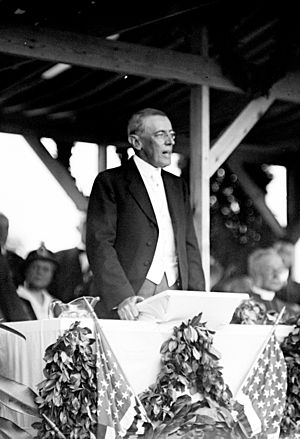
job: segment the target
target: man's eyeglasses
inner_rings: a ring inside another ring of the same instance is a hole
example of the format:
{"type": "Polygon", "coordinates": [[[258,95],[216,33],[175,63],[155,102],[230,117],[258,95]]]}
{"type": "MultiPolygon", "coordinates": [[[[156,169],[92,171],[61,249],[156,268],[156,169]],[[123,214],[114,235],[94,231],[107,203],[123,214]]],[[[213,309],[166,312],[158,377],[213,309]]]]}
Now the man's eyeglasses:
{"type": "Polygon", "coordinates": [[[167,140],[171,139],[171,141],[175,141],[176,135],[175,131],[165,132],[167,131],[158,131],[152,136],[156,137],[154,138],[160,142],[164,142],[167,140]]]}

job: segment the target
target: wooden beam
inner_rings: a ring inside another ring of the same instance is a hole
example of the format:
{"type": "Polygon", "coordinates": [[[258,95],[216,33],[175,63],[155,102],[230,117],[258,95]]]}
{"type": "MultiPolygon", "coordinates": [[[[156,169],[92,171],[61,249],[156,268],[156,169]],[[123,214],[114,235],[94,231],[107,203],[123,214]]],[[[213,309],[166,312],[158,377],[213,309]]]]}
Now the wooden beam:
{"type": "Polygon", "coordinates": [[[98,172],[101,172],[107,169],[107,147],[104,145],[99,145],[98,143],[98,172]]]}
{"type": "Polygon", "coordinates": [[[240,91],[230,80],[223,77],[220,67],[211,59],[167,49],[163,49],[109,40],[93,36],[66,31],[25,26],[12,26],[0,24],[0,51],[11,54],[55,62],[61,62],[74,65],[146,77],[156,78],[191,84],[204,84],[209,85],[213,83],[216,88],[234,91],[240,91]]]}
{"type": "Polygon", "coordinates": [[[79,210],[85,211],[87,207],[88,200],[77,188],[75,184],[73,179],[65,168],[61,164],[51,157],[51,156],[40,141],[35,135],[27,135],[23,136],[30,146],[58,182],[73,201],[79,210]]]}
{"type": "Polygon", "coordinates": [[[243,143],[233,152],[233,156],[247,163],[266,163],[274,165],[279,165],[286,166],[295,155],[298,151],[299,145],[299,140],[293,139],[295,140],[289,139],[285,141],[278,141],[270,143],[256,144],[249,144],[243,143]]]}
{"type": "Polygon", "coordinates": [[[210,190],[209,179],[209,149],[210,145],[209,130],[209,88],[205,86],[191,87],[190,118],[190,190],[191,202],[197,239],[201,253],[203,269],[205,274],[206,286],[206,290],[210,289],[210,210],[209,195],[210,190]]]}
{"type": "Polygon", "coordinates": [[[290,156],[290,159],[287,165],[287,218],[288,216],[287,236],[295,242],[297,242],[300,236],[300,199],[299,186],[300,182],[299,167],[299,161],[300,157],[299,150],[290,156]]]}
{"type": "Polygon", "coordinates": [[[265,196],[263,192],[250,177],[243,168],[242,163],[232,157],[227,160],[228,165],[233,172],[238,176],[238,180],[246,194],[252,199],[254,205],[265,221],[269,226],[275,235],[275,236],[279,238],[285,236],[285,232],[284,228],[280,225],[275,217],[271,211],[268,207],[265,202],[265,196]]]}
{"type": "MultiPolygon", "coordinates": [[[[14,26],[7,24],[0,24],[0,51],[5,53],[49,61],[66,63],[79,66],[165,80],[185,83],[193,85],[206,85],[213,88],[242,93],[242,90],[235,86],[231,80],[223,75],[220,66],[212,59],[205,56],[183,53],[174,50],[157,48],[109,40],[94,36],[55,29],[48,29],[37,26],[14,26]]],[[[272,93],[276,98],[293,102],[300,102],[300,70],[288,74],[272,87],[272,93]]]]}
{"type": "Polygon", "coordinates": [[[212,147],[210,152],[209,175],[212,176],[231,154],[258,121],[265,113],[267,111],[274,101],[274,97],[265,98],[264,96],[251,101],[225,131],[221,134],[212,147]]]}

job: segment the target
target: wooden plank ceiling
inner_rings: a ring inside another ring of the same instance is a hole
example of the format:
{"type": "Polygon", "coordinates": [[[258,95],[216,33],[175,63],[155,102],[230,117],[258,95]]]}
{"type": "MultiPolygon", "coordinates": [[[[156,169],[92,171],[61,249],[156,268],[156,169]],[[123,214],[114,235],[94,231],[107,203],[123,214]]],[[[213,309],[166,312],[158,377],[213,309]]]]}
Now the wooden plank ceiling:
{"type": "Polygon", "coordinates": [[[178,133],[177,150],[188,154],[189,148],[191,87],[202,84],[210,86],[210,137],[213,143],[239,113],[255,98],[262,96],[267,98],[271,89],[275,100],[260,120],[249,132],[242,142],[248,145],[257,145],[285,153],[287,148],[293,152],[300,147],[300,78],[299,28],[290,2],[236,1],[211,0],[150,2],[138,8],[130,1],[117,6],[113,2],[91,1],[50,1],[40,2],[1,0],[0,5],[0,130],[40,137],[51,137],[68,149],[72,142],[77,140],[108,144],[126,145],[126,123],[131,113],[139,108],[150,106],[161,108],[169,114],[178,133]],[[207,31],[207,54],[203,56],[202,31],[207,31]],[[50,69],[60,67],[63,62],[65,69],[56,74],[50,69]]]}

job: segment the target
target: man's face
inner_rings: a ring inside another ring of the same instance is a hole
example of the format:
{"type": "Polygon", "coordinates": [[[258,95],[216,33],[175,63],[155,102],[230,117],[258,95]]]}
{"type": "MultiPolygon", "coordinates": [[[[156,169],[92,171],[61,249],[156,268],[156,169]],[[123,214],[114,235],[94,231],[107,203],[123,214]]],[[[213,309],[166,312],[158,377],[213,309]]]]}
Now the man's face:
{"type": "Polygon", "coordinates": [[[276,292],[280,290],[286,283],[288,275],[288,271],[279,255],[269,255],[261,258],[260,265],[261,272],[260,281],[261,285],[257,285],[264,289],[276,292]]]}
{"type": "Polygon", "coordinates": [[[166,117],[158,115],[153,115],[144,119],[144,129],[142,133],[138,135],[139,141],[138,154],[143,160],[155,167],[163,168],[171,164],[171,157],[175,141],[175,135],[170,120],[166,117]]]}
{"type": "Polygon", "coordinates": [[[27,269],[26,274],[26,281],[30,289],[43,289],[47,288],[52,280],[55,268],[55,265],[50,261],[35,260],[31,263],[27,269]]]}

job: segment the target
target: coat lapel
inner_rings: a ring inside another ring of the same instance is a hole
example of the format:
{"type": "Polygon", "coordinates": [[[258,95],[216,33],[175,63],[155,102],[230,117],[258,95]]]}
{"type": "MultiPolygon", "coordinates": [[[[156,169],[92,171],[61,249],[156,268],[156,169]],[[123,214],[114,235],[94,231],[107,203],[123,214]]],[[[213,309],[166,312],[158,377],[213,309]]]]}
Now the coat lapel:
{"type": "Polygon", "coordinates": [[[145,186],[138,170],[132,158],[127,161],[127,176],[126,176],[128,183],[128,189],[132,196],[134,198],[141,209],[150,220],[155,224],[157,223],[154,211],[149,197],[145,186]]]}
{"type": "Polygon", "coordinates": [[[181,206],[177,204],[179,199],[178,194],[178,190],[179,190],[173,179],[171,180],[169,177],[168,173],[164,171],[162,171],[162,176],[165,188],[168,205],[170,214],[171,217],[175,235],[180,225],[180,221],[181,217],[180,214],[181,210],[181,206]]]}

